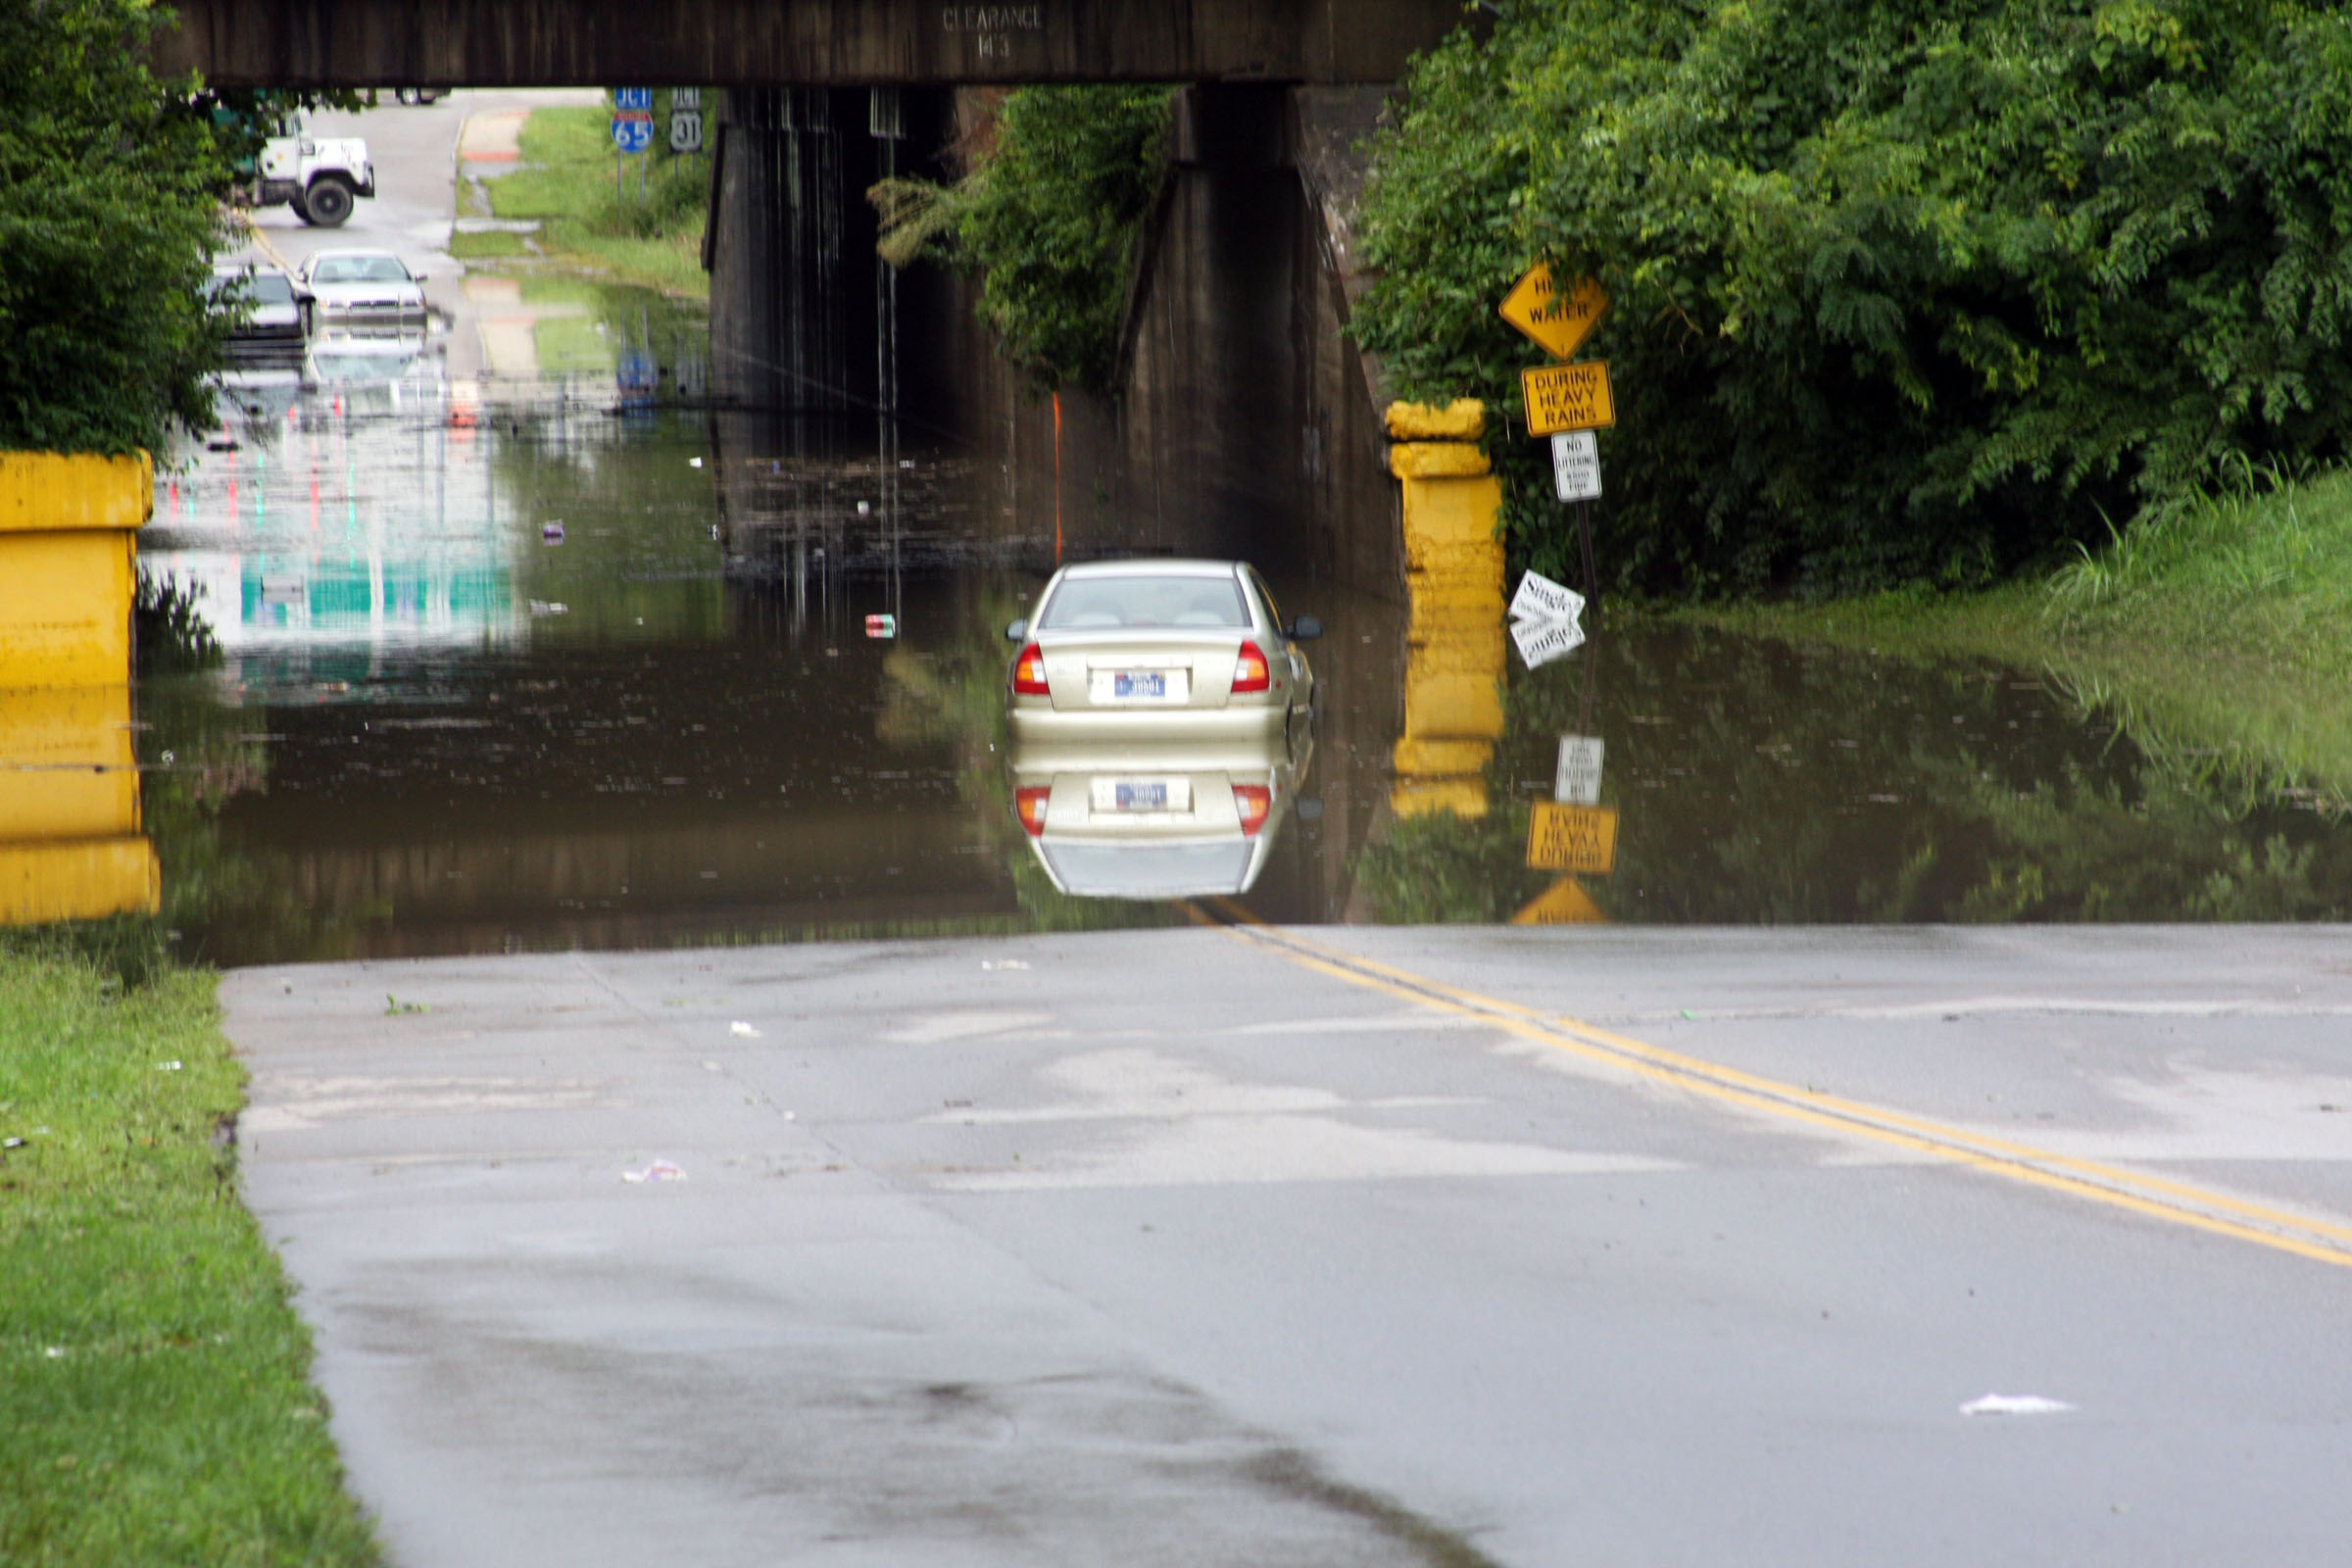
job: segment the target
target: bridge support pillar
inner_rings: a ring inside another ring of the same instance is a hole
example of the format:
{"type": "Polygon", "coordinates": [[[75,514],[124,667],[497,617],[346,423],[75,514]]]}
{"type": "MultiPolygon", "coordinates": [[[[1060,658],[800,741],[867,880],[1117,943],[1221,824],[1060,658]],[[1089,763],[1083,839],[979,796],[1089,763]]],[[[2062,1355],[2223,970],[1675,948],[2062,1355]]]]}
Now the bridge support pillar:
{"type": "Polygon", "coordinates": [[[130,696],[136,531],[153,513],[153,468],[147,455],[111,459],[84,455],[0,454],[0,924],[39,923],[157,909],[161,899],[158,863],[151,842],[142,836],[130,696]]]}
{"type": "Polygon", "coordinates": [[[1447,809],[1464,818],[1482,817],[1490,806],[1482,771],[1504,728],[1500,685],[1504,670],[1502,546],[1497,533],[1501,491],[1478,443],[1483,431],[1483,405],[1463,399],[1442,409],[1398,403],[1387,410],[1391,472],[1399,482],[1409,610],[1402,735],[1395,746],[1392,808],[1401,816],[1447,809]]]}

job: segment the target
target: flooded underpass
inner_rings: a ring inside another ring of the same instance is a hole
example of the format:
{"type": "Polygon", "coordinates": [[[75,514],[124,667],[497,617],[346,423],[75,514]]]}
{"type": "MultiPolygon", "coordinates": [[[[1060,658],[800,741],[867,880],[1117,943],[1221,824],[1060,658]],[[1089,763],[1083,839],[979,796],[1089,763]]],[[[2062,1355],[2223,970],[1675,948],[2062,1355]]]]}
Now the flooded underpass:
{"type": "MultiPolygon", "coordinates": [[[[1191,902],[1080,897],[1061,891],[1017,805],[1005,725],[1006,625],[1053,567],[1056,522],[1010,474],[1015,455],[920,431],[799,427],[713,414],[700,398],[700,318],[633,291],[553,283],[536,321],[536,377],[451,381],[428,341],[232,376],[230,417],[163,477],[141,569],[191,590],[225,653],[215,669],[145,679],[135,691],[146,827],[162,862],[164,916],[187,950],[221,962],[1139,925],[1192,919],[1191,902]]],[[[1495,629],[1478,644],[1502,689],[1500,733],[1472,741],[1450,789],[1425,790],[1397,745],[1422,677],[1402,603],[1336,585],[1271,536],[1252,552],[1288,614],[1316,617],[1317,714],[1276,789],[1245,893],[1218,912],[1309,922],[1545,919],[1690,922],[2277,919],[2342,915],[2352,881],[2352,834],[2306,805],[2149,750],[2053,678],[1987,665],[1908,663],[1652,623],[1607,624],[1571,656],[1530,671],[1495,629]],[[1527,865],[1529,805],[1552,797],[1561,736],[1598,737],[1618,834],[1611,871],[1569,878],[1527,865]]]]}

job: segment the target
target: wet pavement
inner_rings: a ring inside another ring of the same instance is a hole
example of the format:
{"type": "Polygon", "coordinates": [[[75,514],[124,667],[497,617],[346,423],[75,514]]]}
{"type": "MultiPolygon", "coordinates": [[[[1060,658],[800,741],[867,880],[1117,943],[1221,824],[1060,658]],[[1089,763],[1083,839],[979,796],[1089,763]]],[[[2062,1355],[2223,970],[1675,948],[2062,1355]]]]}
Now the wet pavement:
{"type": "MultiPolygon", "coordinates": [[[[240,369],[224,424],[163,475],[141,569],[194,590],[227,656],[217,670],[142,682],[140,753],[169,922],[189,951],[223,961],[1164,924],[1188,917],[1178,904],[1072,898],[1055,890],[1015,812],[1003,710],[1004,626],[1052,566],[1052,521],[1014,515],[996,453],[902,437],[885,463],[869,427],[803,456],[701,402],[708,331],[696,311],[640,291],[568,279],[472,277],[465,295],[501,313],[487,366],[454,375],[449,319],[426,336],[318,343],[302,364],[240,369]]],[[[1418,812],[1394,764],[1414,660],[1401,606],[1312,580],[1269,548],[1259,557],[1285,609],[1329,628],[1310,649],[1324,692],[1307,762],[1243,906],[1280,921],[1508,920],[1559,881],[1525,864],[1528,805],[1551,796],[1560,735],[1599,736],[1619,836],[1613,872],[1579,878],[1592,914],[1622,922],[2313,919],[2352,910],[2352,834],[2313,805],[2148,749],[2053,676],[1976,663],[1914,664],[1644,622],[1605,624],[1581,651],[1538,670],[1507,664],[1501,735],[1484,747],[1485,817],[1418,812]]]]}

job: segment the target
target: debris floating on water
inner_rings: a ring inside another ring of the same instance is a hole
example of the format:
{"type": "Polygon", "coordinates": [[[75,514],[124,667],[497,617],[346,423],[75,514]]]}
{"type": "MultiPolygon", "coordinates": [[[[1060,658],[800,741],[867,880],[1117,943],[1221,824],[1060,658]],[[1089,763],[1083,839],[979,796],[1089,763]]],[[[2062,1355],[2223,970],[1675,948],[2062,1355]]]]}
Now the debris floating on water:
{"type": "Polygon", "coordinates": [[[760,1038],[760,1031],[747,1021],[737,1020],[730,1024],[730,1035],[747,1038],[760,1038]]]}

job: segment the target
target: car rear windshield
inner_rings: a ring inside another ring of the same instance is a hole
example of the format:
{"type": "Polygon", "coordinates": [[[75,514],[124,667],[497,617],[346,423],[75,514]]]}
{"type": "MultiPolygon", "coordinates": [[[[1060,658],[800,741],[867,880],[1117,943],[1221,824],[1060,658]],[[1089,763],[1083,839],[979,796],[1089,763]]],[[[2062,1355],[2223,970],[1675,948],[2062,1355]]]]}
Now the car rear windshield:
{"type": "Polygon", "coordinates": [[[1044,610],[1039,627],[1049,630],[1247,627],[1250,622],[1239,586],[1231,577],[1140,575],[1130,576],[1093,576],[1065,578],[1044,610]]]}
{"type": "Polygon", "coordinates": [[[296,298],[290,281],[284,274],[275,272],[258,272],[250,275],[234,273],[217,273],[206,286],[208,296],[216,299],[233,297],[259,304],[281,304],[293,302],[296,298]]]}
{"type": "Polygon", "coordinates": [[[395,257],[346,257],[321,259],[313,272],[314,281],[324,283],[353,282],[399,282],[411,280],[410,274],[395,257]]]}

